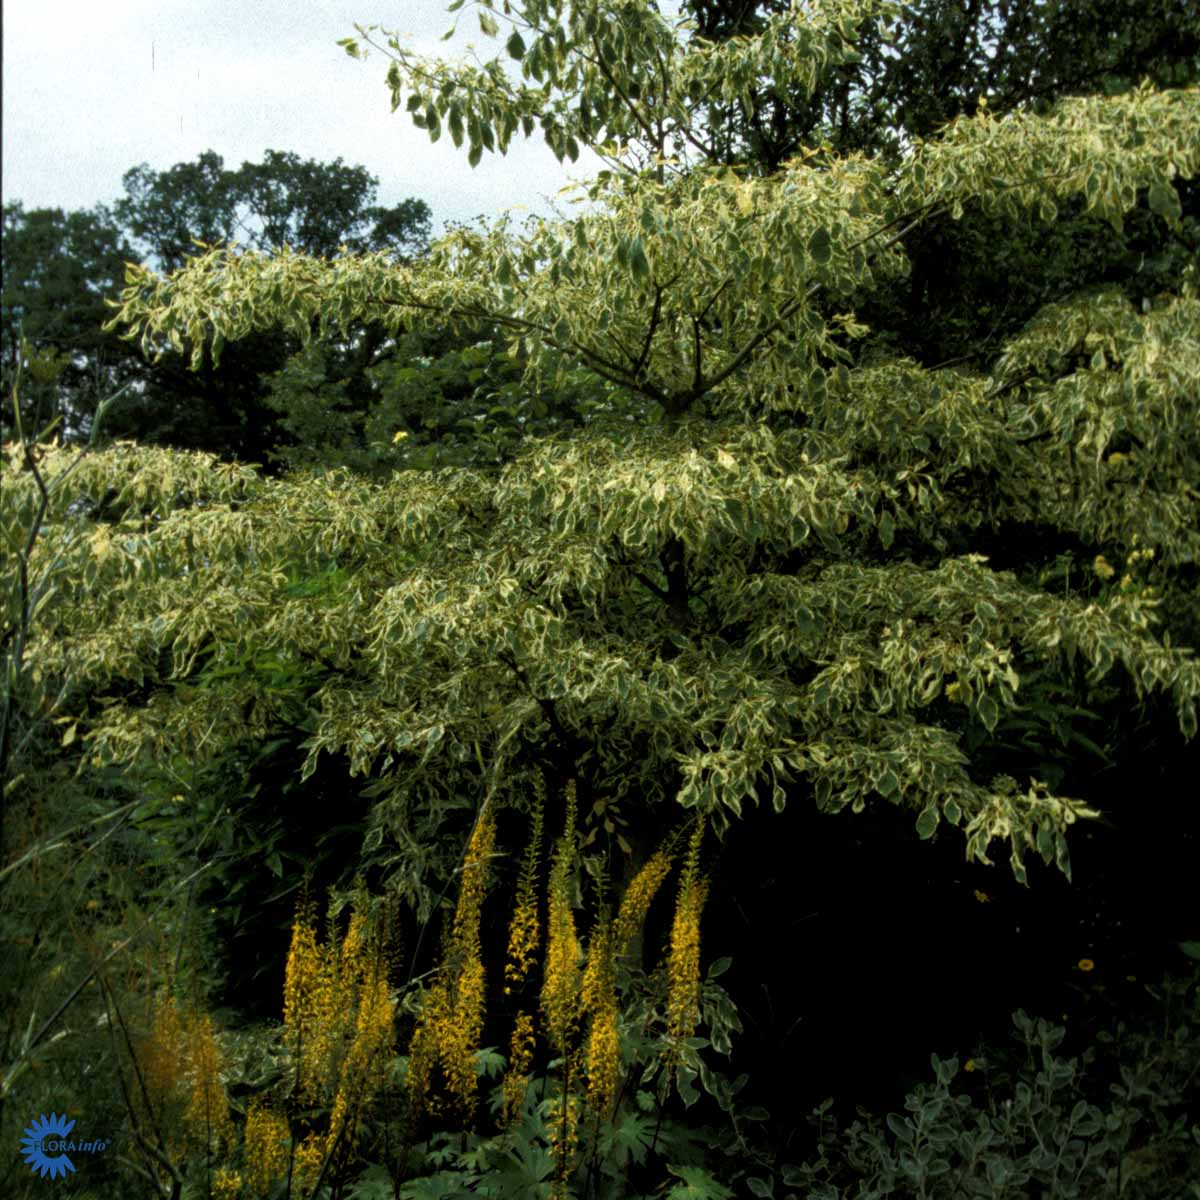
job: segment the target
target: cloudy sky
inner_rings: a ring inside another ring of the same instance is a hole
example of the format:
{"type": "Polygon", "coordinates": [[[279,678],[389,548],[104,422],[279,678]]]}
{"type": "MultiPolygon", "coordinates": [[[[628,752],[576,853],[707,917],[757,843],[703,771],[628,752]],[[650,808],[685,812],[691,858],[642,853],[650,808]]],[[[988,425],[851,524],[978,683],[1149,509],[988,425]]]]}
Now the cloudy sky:
{"type": "Polygon", "coordinates": [[[363,166],[380,181],[378,203],[392,205],[409,196],[425,200],[432,212],[435,237],[447,220],[468,221],[522,204],[532,213],[551,214],[551,199],[574,178],[585,178],[601,166],[585,149],[576,163],[559,164],[540,139],[515,138],[506,157],[486,153],[474,171],[446,133],[435,146],[402,110],[392,115],[385,77],[388,59],[374,51],[365,63],[351,60],[335,42],[354,35],[356,22],[414,35],[406,43],[416,53],[453,58],[468,55],[472,43],[483,61],[502,51],[505,23],[497,42],[481,34],[474,5],[448,15],[444,0],[106,0],[3,0],[3,199],[35,207],[88,208],[120,198],[122,174],[143,161],[159,172],[211,148],[232,168],[261,159],[266,149],[295,152],[301,158],[363,166]],[[439,39],[457,20],[457,34],[444,44],[439,39]]]}

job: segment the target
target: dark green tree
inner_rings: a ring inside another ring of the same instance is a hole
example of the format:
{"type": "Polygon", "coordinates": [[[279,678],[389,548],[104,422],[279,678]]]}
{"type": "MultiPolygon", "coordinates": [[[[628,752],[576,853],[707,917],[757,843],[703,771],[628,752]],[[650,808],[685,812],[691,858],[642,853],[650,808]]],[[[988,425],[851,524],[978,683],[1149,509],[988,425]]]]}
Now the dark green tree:
{"type": "MultiPolygon", "coordinates": [[[[159,361],[148,363],[135,347],[101,328],[111,312],[103,302],[122,287],[126,262],[147,256],[167,269],[179,268],[206,243],[233,241],[269,253],[284,245],[314,256],[334,257],[342,247],[352,253],[381,252],[403,263],[424,251],[431,218],[425,202],[410,198],[388,208],[375,204],[378,181],[362,167],[302,160],[294,154],[268,150],[262,161],[231,170],[212,150],[160,173],[143,163],[124,175],[125,196],[111,207],[65,214],[58,210],[25,211],[19,203],[7,204],[4,217],[3,368],[6,393],[10,390],[18,358],[20,329],[30,346],[20,395],[35,426],[62,412],[67,437],[85,438],[99,397],[135,380],[106,424],[106,435],[260,462],[271,470],[280,459],[275,443],[294,440],[278,419],[281,403],[268,404],[273,388],[268,377],[282,370],[301,345],[294,335],[271,331],[228,350],[219,380],[208,367],[194,373],[169,344],[159,361]]],[[[322,380],[347,392],[349,405],[362,414],[371,392],[363,372],[391,352],[379,328],[359,324],[319,346],[322,380]]]]}
{"type": "MultiPolygon", "coordinates": [[[[340,252],[382,252],[404,263],[423,251],[429,234],[430,212],[422,200],[408,199],[388,209],[375,204],[378,181],[362,167],[300,159],[296,154],[268,150],[260,163],[244,162],[238,170],[227,169],[220,155],[208,150],[195,161],[157,173],[143,163],[124,176],[126,195],[113,208],[143,252],[168,270],[179,267],[200,250],[195,242],[229,242],[271,254],[285,245],[299,252],[329,258],[340,252]]],[[[205,450],[274,468],[282,459],[276,443],[289,444],[286,419],[291,392],[272,400],[271,375],[283,371],[301,344],[293,334],[271,331],[228,350],[218,378],[210,367],[189,372],[181,356],[169,350],[157,364],[156,377],[145,393],[143,412],[118,432],[158,444],[205,450]]],[[[320,345],[306,360],[308,374],[319,359],[317,391],[336,390],[352,413],[363,411],[370,391],[362,372],[388,350],[380,330],[359,323],[320,345]]]]}
{"type": "Polygon", "coordinates": [[[122,181],[127,195],[116,203],[113,210],[146,255],[157,261],[164,270],[175,270],[197,251],[194,242],[238,242],[241,246],[270,253],[285,244],[298,251],[316,256],[333,257],[343,245],[350,252],[387,251],[404,260],[423,252],[430,232],[430,212],[425,202],[410,198],[388,209],[374,204],[379,181],[360,166],[347,166],[340,157],[330,164],[301,159],[296,154],[267,149],[261,163],[244,162],[238,170],[227,169],[221,156],[210,150],[202,153],[194,163],[182,163],[160,173],[143,164],[128,171],[122,181]]]}
{"type": "Polygon", "coordinates": [[[71,436],[95,409],[99,396],[111,394],[147,369],[136,349],[102,327],[110,313],[104,300],[123,284],[125,263],[136,255],[110,211],[103,207],[67,213],[55,208],[26,210],[18,200],[5,203],[0,251],[4,274],[0,288],[0,380],[6,400],[0,412],[0,432],[11,437],[13,415],[8,400],[21,367],[23,408],[30,427],[42,428],[56,416],[63,416],[64,436],[71,436]]]}

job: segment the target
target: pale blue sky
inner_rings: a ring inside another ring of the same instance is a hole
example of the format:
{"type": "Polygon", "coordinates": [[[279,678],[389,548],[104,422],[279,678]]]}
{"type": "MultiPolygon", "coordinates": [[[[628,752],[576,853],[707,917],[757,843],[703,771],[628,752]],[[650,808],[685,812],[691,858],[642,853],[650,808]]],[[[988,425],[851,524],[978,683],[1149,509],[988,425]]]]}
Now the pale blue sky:
{"type": "Polygon", "coordinates": [[[485,61],[503,48],[503,36],[495,41],[482,35],[473,5],[448,15],[443,0],[122,0],[78,2],[3,0],[3,198],[35,207],[88,208],[120,198],[122,174],[141,161],[160,171],[214,149],[230,168],[261,159],[266,149],[296,152],[301,158],[363,166],[380,180],[378,201],[388,206],[410,196],[425,200],[432,212],[435,237],[447,220],[468,221],[518,205],[548,216],[551,198],[572,179],[590,176],[602,164],[585,149],[577,163],[558,164],[537,133],[529,142],[515,138],[507,156],[487,154],[473,171],[447,134],[434,146],[403,110],[391,114],[384,55],[373,53],[365,63],[352,61],[335,42],[354,33],[355,22],[411,33],[413,51],[450,58],[465,55],[471,42],[485,61]],[[457,20],[459,33],[445,43],[438,40],[457,20]]]}

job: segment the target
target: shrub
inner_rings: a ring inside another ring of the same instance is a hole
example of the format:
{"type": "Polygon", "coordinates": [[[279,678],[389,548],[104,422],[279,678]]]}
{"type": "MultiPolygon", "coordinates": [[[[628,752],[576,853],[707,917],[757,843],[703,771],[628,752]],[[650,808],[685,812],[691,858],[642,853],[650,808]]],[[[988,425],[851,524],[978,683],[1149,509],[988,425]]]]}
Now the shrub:
{"type": "MultiPolygon", "coordinates": [[[[905,1100],[906,1114],[888,1114],[885,1127],[865,1113],[840,1133],[828,1099],[809,1118],[818,1130],[819,1152],[807,1165],[783,1167],[782,1182],[808,1200],[880,1200],[884,1197],[919,1197],[923,1200],[1038,1198],[1042,1200],[1193,1200],[1200,1197],[1200,1113],[1195,1086],[1200,1068],[1200,970],[1188,981],[1166,981],[1161,990],[1148,989],[1160,1004],[1156,1021],[1133,1033],[1120,1021],[1114,1033],[1103,1032],[1078,1058],[1056,1056],[1067,1030],[1019,1011],[1013,1017],[1020,1049],[992,1060],[981,1055],[962,1063],[931,1056],[935,1082],[918,1086],[905,1100]]],[[[750,1187],[758,1196],[775,1196],[774,1180],[753,1180],[750,1187]]]]}

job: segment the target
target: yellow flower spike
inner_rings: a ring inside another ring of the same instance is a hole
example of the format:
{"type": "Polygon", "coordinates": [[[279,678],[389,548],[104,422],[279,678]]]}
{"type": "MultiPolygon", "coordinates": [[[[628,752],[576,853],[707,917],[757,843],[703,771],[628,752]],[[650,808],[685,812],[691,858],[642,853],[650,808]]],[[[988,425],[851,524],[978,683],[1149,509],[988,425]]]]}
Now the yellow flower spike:
{"type": "Polygon", "coordinates": [[[564,891],[557,888],[551,892],[549,903],[548,942],[544,963],[545,974],[541,999],[551,1043],[561,1052],[565,1052],[577,1015],[579,989],[578,968],[578,948],[573,914],[564,891]]]}
{"type": "Polygon", "coordinates": [[[469,1116],[475,1109],[478,1079],[475,1067],[475,1054],[478,1048],[483,1026],[485,999],[485,975],[482,963],[477,955],[464,964],[458,983],[456,1003],[452,1019],[441,1026],[439,1043],[442,1065],[447,1081],[447,1090],[460,1111],[469,1116]]]}
{"type": "Polygon", "coordinates": [[[170,1101],[182,1083],[187,1060],[185,1036],[181,1016],[171,997],[163,990],[156,998],[153,1005],[150,1035],[140,1041],[136,1049],[136,1056],[147,1097],[153,1109],[160,1109],[170,1101]]]}
{"type": "Polygon", "coordinates": [[[540,940],[540,932],[536,900],[522,898],[515,909],[510,923],[507,961],[505,971],[505,991],[507,995],[523,981],[532,965],[540,940]]]}
{"type": "Polygon", "coordinates": [[[365,917],[357,911],[352,914],[349,927],[341,947],[341,975],[344,980],[361,981],[369,963],[367,952],[363,942],[365,917]]]}
{"type": "Polygon", "coordinates": [[[613,931],[613,953],[618,957],[625,955],[641,929],[653,899],[671,869],[671,858],[660,849],[640,869],[626,889],[619,908],[613,931]]]}
{"type": "MultiPolygon", "coordinates": [[[[579,1100],[575,1094],[560,1087],[553,1098],[546,1119],[551,1155],[556,1165],[555,1178],[552,1184],[551,1196],[569,1200],[568,1181],[575,1165],[575,1154],[578,1143],[579,1100]]],[[[563,1073],[569,1077],[577,1072],[571,1068],[573,1064],[569,1062],[563,1073]]]]}
{"type": "Polygon", "coordinates": [[[527,849],[509,931],[507,958],[505,969],[505,993],[509,994],[523,982],[531,966],[540,941],[540,931],[536,893],[537,874],[544,815],[544,784],[539,774],[535,779],[536,802],[534,806],[530,841],[527,849]]]}
{"type": "Polygon", "coordinates": [[[213,1174],[212,1185],[212,1192],[213,1200],[239,1200],[243,1190],[242,1177],[238,1172],[224,1168],[220,1168],[213,1174]]]}
{"type": "Polygon", "coordinates": [[[285,969],[284,1006],[285,1041],[296,1060],[302,1091],[311,1087],[310,1072],[304,1069],[314,1058],[312,1044],[316,1034],[316,1011],[318,994],[322,986],[323,964],[310,914],[302,911],[295,918],[290,949],[285,969]]]}
{"type": "Polygon", "coordinates": [[[453,937],[458,942],[464,937],[478,939],[478,922],[480,910],[487,886],[488,866],[492,853],[495,837],[495,824],[489,810],[485,809],[478,818],[464,861],[459,899],[453,929],[453,937]]]}
{"type": "Polygon", "coordinates": [[[427,1102],[434,1101],[430,1106],[436,1109],[436,1099],[431,1094],[432,1075],[438,1059],[438,1035],[440,1025],[448,1019],[449,1003],[445,981],[438,981],[431,986],[425,995],[421,1007],[421,1016],[414,1030],[410,1044],[408,1066],[405,1082],[410,1104],[418,1112],[427,1102]]]}
{"type": "Polygon", "coordinates": [[[297,1148],[293,1168],[293,1182],[301,1193],[310,1192],[315,1186],[325,1161],[326,1147],[325,1139],[316,1133],[310,1133],[301,1145],[297,1148]]]}
{"type": "Polygon", "coordinates": [[[672,929],[669,962],[669,992],[667,1010],[668,1035],[672,1038],[681,1040],[692,1036],[699,1018],[700,982],[700,918],[709,888],[706,880],[692,880],[686,888],[681,888],[672,929]]]}
{"type": "Polygon", "coordinates": [[[266,1108],[257,1099],[248,1106],[244,1137],[245,1157],[247,1165],[246,1181],[253,1192],[267,1193],[275,1181],[283,1178],[287,1171],[289,1130],[284,1118],[266,1108]]]}
{"type": "Polygon", "coordinates": [[[327,1104],[348,1083],[357,1097],[369,1096],[382,1085],[377,1073],[393,1045],[393,1007],[386,986],[388,947],[359,908],[352,912],[347,932],[340,942],[331,916],[328,944],[318,946],[311,909],[305,905],[296,915],[286,971],[284,1003],[285,1043],[292,1055],[298,1094],[306,1102],[327,1104]]]}
{"type": "Polygon", "coordinates": [[[974,1059],[970,1058],[964,1063],[964,1071],[968,1073],[973,1073],[976,1069],[976,1063],[974,1059]]]}
{"type": "MultiPolygon", "coordinates": [[[[673,1044],[692,1035],[699,1018],[700,984],[700,919],[709,886],[698,874],[699,858],[705,826],[703,817],[699,817],[690,840],[681,875],[671,936],[668,965],[667,1033],[673,1044]]],[[[677,1052],[673,1046],[667,1053],[668,1061],[673,1061],[677,1052]]]]}
{"type": "Polygon", "coordinates": [[[484,1021],[485,979],[479,936],[479,916],[487,885],[488,864],[494,847],[495,825],[486,807],[478,819],[465,855],[458,903],[439,976],[425,994],[420,1018],[411,1040],[406,1088],[415,1111],[427,1103],[433,1112],[440,1112],[440,1099],[432,1093],[433,1073],[440,1066],[452,1101],[469,1115],[474,1110],[477,1088],[475,1058],[484,1021]]]}
{"type": "Polygon", "coordinates": [[[595,1121],[604,1121],[609,1114],[615,1094],[620,1062],[616,984],[613,951],[612,925],[607,921],[601,920],[591,936],[581,990],[580,1011],[592,1014],[586,1056],[587,1088],[587,1110],[595,1121]]]}
{"type": "Polygon", "coordinates": [[[234,1133],[228,1100],[221,1079],[221,1054],[216,1044],[211,1016],[207,1014],[193,1014],[187,1023],[189,1028],[188,1065],[191,1078],[191,1092],[183,1120],[193,1145],[211,1150],[210,1138],[214,1138],[219,1145],[233,1143],[234,1133]]]}
{"type": "Polygon", "coordinates": [[[514,1123],[521,1115],[535,1043],[533,1017],[529,1012],[522,1010],[517,1016],[512,1033],[508,1066],[503,1082],[504,1110],[503,1124],[507,1127],[514,1123]]]}
{"type": "Polygon", "coordinates": [[[544,978],[541,1000],[546,1019],[546,1030],[552,1045],[563,1054],[567,1053],[569,1041],[578,1019],[579,982],[577,937],[570,893],[570,877],[575,855],[576,790],[573,779],[567,786],[567,809],[563,836],[558,843],[548,885],[547,946],[544,963],[544,978]]]}
{"type": "Polygon", "coordinates": [[[580,999],[580,1013],[595,1012],[604,1002],[607,991],[613,986],[612,946],[611,927],[608,922],[601,920],[593,931],[589,943],[585,967],[582,979],[580,999]]]}
{"type": "Polygon", "coordinates": [[[1105,579],[1111,579],[1115,574],[1115,570],[1103,555],[1098,555],[1093,561],[1093,569],[1097,575],[1105,579]]]}

